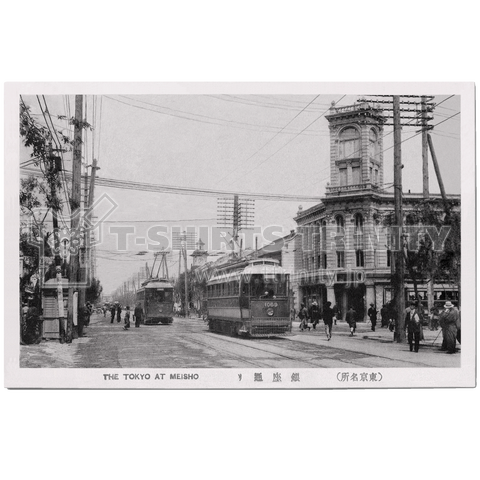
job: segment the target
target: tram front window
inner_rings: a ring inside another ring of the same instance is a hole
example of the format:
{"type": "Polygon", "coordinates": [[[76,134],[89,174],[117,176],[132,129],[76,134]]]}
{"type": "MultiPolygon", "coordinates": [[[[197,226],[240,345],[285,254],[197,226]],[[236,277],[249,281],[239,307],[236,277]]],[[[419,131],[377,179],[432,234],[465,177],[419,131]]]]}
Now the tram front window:
{"type": "Polygon", "coordinates": [[[148,301],[151,302],[159,302],[157,303],[166,302],[172,302],[173,300],[173,292],[168,290],[151,290],[153,291],[148,291],[147,296],[148,301]]]}
{"type": "Polygon", "coordinates": [[[257,298],[271,298],[281,296],[286,296],[287,288],[287,279],[285,275],[279,274],[270,274],[266,275],[262,274],[252,275],[250,282],[250,296],[257,298]]]}

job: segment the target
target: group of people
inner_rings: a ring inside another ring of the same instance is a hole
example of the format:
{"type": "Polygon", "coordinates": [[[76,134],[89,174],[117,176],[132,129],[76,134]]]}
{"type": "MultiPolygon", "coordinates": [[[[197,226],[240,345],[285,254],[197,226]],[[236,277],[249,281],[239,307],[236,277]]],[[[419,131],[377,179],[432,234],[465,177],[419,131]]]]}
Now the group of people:
{"type": "MultiPolygon", "coordinates": [[[[122,321],[122,305],[117,301],[110,306],[111,319],[110,323],[113,324],[116,317],[117,323],[119,323],[122,321]]],[[[140,302],[138,302],[134,310],[133,314],[133,318],[135,322],[135,327],[139,328],[141,323],[143,322],[144,312],[140,302]]],[[[126,330],[130,329],[131,324],[130,320],[131,316],[131,311],[130,306],[127,305],[125,308],[124,323],[123,329],[126,330]]],[[[106,310],[104,310],[104,316],[106,316],[106,310]]]]}
{"type": "MultiPolygon", "coordinates": [[[[445,351],[449,354],[457,353],[456,342],[461,343],[461,323],[459,310],[455,307],[451,301],[446,301],[441,312],[437,305],[431,309],[428,323],[430,330],[437,330],[439,325],[442,333],[442,344],[439,350],[445,351]]],[[[423,330],[423,308],[420,302],[411,302],[405,313],[405,328],[408,333],[407,337],[410,348],[410,351],[418,352],[420,341],[424,339],[423,330]]]]}
{"type": "MultiPolygon", "coordinates": [[[[458,310],[450,301],[446,301],[442,312],[440,312],[438,305],[431,309],[429,320],[429,329],[436,330],[439,325],[442,330],[443,341],[440,350],[445,351],[450,354],[456,353],[456,342],[461,343],[461,331],[460,314],[458,310]]],[[[325,325],[325,331],[328,341],[332,335],[332,327],[340,316],[340,312],[337,306],[331,307],[331,302],[327,302],[321,312],[317,302],[313,301],[308,310],[303,302],[300,306],[300,310],[297,315],[300,320],[300,331],[315,329],[322,318],[325,325]]],[[[424,315],[422,303],[411,301],[405,312],[405,330],[411,352],[419,352],[420,341],[424,339],[423,332],[424,315]]],[[[381,313],[381,327],[389,327],[392,332],[395,328],[395,311],[392,301],[382,306],[381,313]]],[[[351,305],[346,313],[345,319],[350,329],[350,336],[354,336],[357,325],[357,313],[351,305]]],[[[375,331],[377,321],[378,311],[372,302],[367,312],[371,325],[371,330],[375,331]]]]}
{"type": "Polygon", "coordinates": [[[328,301],[325,305],[322,312],[317,302],[314,299],[309,309],[306,308],[304,303],[301,303],[299,312],[298,313],[298,317],[300,320],[300,330],[303,331],[308,328],[309,332],[311,328],[315,330],[321,319],[323,319],[327,340],[330,340],[332,335],[332,326],[337,320],[340,314],[340,312],[337,306],[331,308],[331,302],[328,301]],[[312,327],[310,327],[311,323],[312,327]]]}

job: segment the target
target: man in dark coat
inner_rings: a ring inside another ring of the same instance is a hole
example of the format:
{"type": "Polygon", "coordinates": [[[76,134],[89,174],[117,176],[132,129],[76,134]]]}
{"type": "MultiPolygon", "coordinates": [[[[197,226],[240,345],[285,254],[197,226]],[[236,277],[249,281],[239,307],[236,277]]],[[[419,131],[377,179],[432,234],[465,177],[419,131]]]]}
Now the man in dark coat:
{"type": "Polygon", "coordinates": [[[114,304],[113,303],[110,310],[111,314],[111,322],[109,323],[114,323],[115,316],[116,310],[116,305],[114,304]]]}
{"type": "Polygon", "coordinates": [[[327,336],[327,340],[331,339],[332,326],[333,322],[334,312],[332,308],[331,307],[331,302],[327,302],[324,308],[323,313],[323,319],[325,326],[325,331],[327,336]]]}
{"type": "Polygon", "coordinates": [[[356,312],[351,305],[346,314],[346,322],[349,324],[350,328],[350,336],[353,336],[355,332],[356,328],[356,312]]]}
{"type": "Polygon", "coordinates": [[[144,314],[142,306],[141,308],[141,303],[139,302],[135,308],[134,312],[135,322],[135,327],[138,328],[139,328],[141,321],[142,323],[143,318],[143,314],[144,314]]]}
{"type": "Polygon", "coordinates": [[[408,321],[406,321],[406,327],[408,331],[408,342],[410,346],[410,351],[414,350],[417,354],[419,349],[419,344],[421,336],[422,327],[421,322],[420,310],[417,306],[417,308],[410,307],[410,313],[409,311],[408,321]]]}
{"type": "Polygon", "coordinates": [[[116,311],[117,319],[117,323],[120,323],[121,319],[121,315],[122,309],[121,305],[117,302],[116,311]]]}
{"type": "Polygon", "coordinates": [[[377,314],[378,312],[373,303],[372,304],[371,302],[370,307],[367,312],[371,322],[371,330],[374,331],[375,331],[376,324],[377,320],[377,314]]]}

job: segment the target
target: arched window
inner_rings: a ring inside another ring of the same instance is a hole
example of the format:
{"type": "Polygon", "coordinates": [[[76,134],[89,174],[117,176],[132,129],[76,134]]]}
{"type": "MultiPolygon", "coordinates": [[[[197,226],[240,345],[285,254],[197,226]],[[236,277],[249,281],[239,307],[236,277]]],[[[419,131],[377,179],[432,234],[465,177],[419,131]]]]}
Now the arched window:
{"type": "MultiPolygon", "coordinates": [[[[363,215],[360,213],[356,213],[354,217],[354,245],[355,249],[362,249],[363,247],[363,230],[364,222],[363,215]]],[[[362,265],[358,265],[358,261],[356,266],[363,266],[363,263],[362,265]]]]}
{"type": "Polygon", "coordinates": [[[346,127],[339,135],[339,160],[346,159],[359,158],[361,157],[361,153],[360,134],[356,128],[352,127],[346,127]]]}
{"type": "Polygon", "coordinates": [[[363,233],[363,222],[364,224],[363,215],[360,213],[356,213],[354,217],[355,227],[355,232],[358,233],[363,233]]]}
{"type": "Polygon", "coordinates": [[[378,136],[374,129],[372,128],[369,133],[369,157],[373,159],[377,159],[378,157],[378,149],[379,151],[378,144],[378,136]]]}
{"type": "Polygon", "coordinates": [[[335,218],[336,225],[337,227],[337,231],[339,231],[344,228],[344,219],[342,215],[337,215],[335,218]]]}

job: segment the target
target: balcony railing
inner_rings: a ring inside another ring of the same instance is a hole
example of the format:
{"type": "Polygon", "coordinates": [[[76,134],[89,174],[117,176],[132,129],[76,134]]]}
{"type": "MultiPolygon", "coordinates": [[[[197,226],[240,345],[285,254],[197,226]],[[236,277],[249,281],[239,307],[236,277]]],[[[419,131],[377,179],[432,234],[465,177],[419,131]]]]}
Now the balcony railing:
{"type": "Polygon", "coordinates": [[[351,193],[359,191],[374,190],[378,190],[379,186],[368,181],[367,183],[351,185],[335,186],[326,186],[326,194],[329,195],[345,193],[351,193]]]}
{"type": "Polygon", "coordinates": [[[351,112],[355,112],[369,110],[374,110],[378,115],[383,113],[379,105],[366,102],[362,102],[356,104],[345,106],[338,107],[334,106],[330,108],[330,114],[338,114],[351,112]]]}

